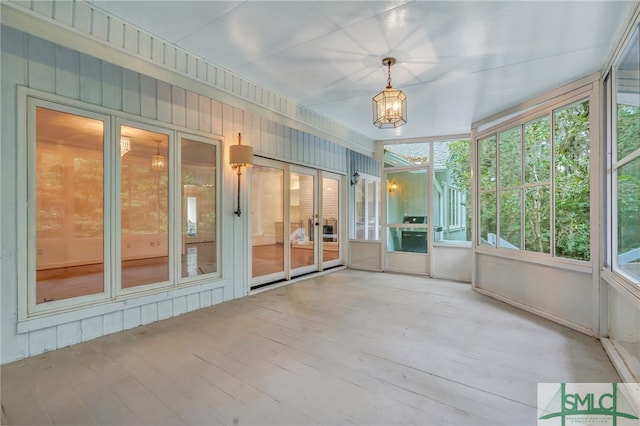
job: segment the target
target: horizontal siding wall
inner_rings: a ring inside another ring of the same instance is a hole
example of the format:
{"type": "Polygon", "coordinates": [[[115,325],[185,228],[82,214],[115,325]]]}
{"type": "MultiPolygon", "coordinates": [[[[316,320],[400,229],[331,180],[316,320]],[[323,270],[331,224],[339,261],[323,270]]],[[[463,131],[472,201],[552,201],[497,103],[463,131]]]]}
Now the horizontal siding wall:
{"type": "MultiPolygon", "coordinates": [[[[16,226],[18,184],[16,184],[19,134],[26,131],[26,123],[17,123],[18,85],[81,103],[89,110],[93,106],[105,108],[133,120],[137,117],[165,123],[173,129],[198,132],[224,138],[225,146],[236,143],[235,134],[243,132],[243,143],[253,145],[257,155],[345,174],[348,168],[347,149],[338,143],[295,129],[254,112],[249,112],[204,95],[65,47],[2,24],[2,116],[1,177],[2,183],[0,241],[2,241],[1,300],[2,364],[130,328],[175,316],[245,295],[246,268],[237,260],[246,257],[246,248],[235,241],[245,232],[246,223],[234,220],[231,210],[233,190],[232,172],[224,166],[223,183],[222,245],[228,249],[222,252],[223,279],[192,286],[172,289],[156,294],[87,308],[21,323],[17,322],[19,265],[27,253],[19,253],[16,226]]],[[[186,72],[201,73],[203,68],[197,61],[172,56],[172,60],[186,72]]]]}

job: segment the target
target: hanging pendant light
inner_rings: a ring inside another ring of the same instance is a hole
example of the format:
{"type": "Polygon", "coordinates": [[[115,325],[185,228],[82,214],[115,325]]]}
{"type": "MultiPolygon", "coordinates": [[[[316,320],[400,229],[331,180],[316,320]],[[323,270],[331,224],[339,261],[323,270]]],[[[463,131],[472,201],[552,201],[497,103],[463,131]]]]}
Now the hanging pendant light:
{"type": "Polygon", "coordinates": [[[166,158],[160,154],[159,147],[161,142],[157,142],[157,151],[155,155],[151,156],[151,165],[152,169],[158,172],[163,171],[166,167],[166,158]]]}
{"type": "Polygon", "coordinates": [[[407,103],[406,96],[401,90],[392,88],[391,83],[391,66],[396,63],[396,59],[392,57],[382,59],[382,64],[388,67],[388,76],[386,88],[380,93],[373,97],[373,124],[380,128],[394,128],[406,124],[407,103]]]}

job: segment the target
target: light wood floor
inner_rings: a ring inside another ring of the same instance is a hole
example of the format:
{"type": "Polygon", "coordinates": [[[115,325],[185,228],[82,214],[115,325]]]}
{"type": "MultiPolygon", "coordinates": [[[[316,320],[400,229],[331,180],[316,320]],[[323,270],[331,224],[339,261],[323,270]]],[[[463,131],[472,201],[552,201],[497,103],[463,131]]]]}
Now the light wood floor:
{"type": "Polygon", "coordinates": [[[332,425],[347,424],[370,425],[536,425],[536,384],[537,382],[611,382],[620,380],[597,340],[473,292],[468,285],[408,276],[343,270],[88,342],[2,366],[2,404],[7,421],[12,424],[199,425],[332,425]]]}

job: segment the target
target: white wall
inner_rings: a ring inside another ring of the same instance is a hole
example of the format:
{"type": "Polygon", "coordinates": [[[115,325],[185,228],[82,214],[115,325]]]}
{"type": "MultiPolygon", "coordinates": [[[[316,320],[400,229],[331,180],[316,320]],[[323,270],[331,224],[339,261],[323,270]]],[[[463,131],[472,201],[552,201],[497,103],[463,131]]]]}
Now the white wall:
{"type": "Polygon", "coordinates": [[[472,247],[448,246],[441,244],[433,246],[431,253],[431,277],[471,283],[472,279],[473,263],[474,260],[472,247]]]}
{"type": "Polygon", "coordinates": [[[592,273],[579,271],[571,269],[519,260],[512,257],[508,258],[476,253],[476,271],[474,279],[475,287],[478,291],[509,303],[590,335],[594,334],[593,326],[598,314],[594,310],[592,292],[592,273]]]}
{"type": "MultiPolygon", "coordinates": [[[[359,149],[366,140],[307,112],[295,108],[264,90],[174,50],[175,66],[180,69],[172,70],[103,43],[99,43],[82,34],[61,30],[61,26],[34,16],[41,12],[50,13],[55,9],[58,18],[74,13],[76,17],[72,23],[82,31],[90,31],[104,17],[93,14],[92,26],[82,20],[86,10],[72,12],[69,8],[89,7],[84,3],[56,2],[55,8],[48,2],[23,3],[9,7],[2,2],[2,93],[1,198],[0,240],[1,244],[1,343],[0,362],[5,363],[174,316],[246,295],[248,290],[247,215],[237,219],[233,214],[234,196],[234,173],[226,164],[228,145],[236,143],[236,134],[242,131],[244,144],[254,145],[254,154],[344,174],[347,169],[345,138],[354,138],[359,149]],[[209,135],[223,141],[222,210],[218,220],[222,221],[221,277],[185,287],[166,289],[153,294],[89,306],[40,317],[18,321],[19,286],[26,286],[20,267],[26,264],[26,253],[19,250],[17,223],[19,192],[23,187],[18,181],[18,144],[25,144],[26,123],[18,121],[18,106],[24,104],[24,94],[40,95],[51,100],[87,109],[96,109],[132,119],[139,118],[173,130],[209,135]],[[242,84],[244,97],[261,96],[266,105],[257,105],[235,95],[236,86],[242,84]],[[20,12],[22,5],[36,7],[39,13],[20,12]],[[298,122],[290,116],[303,114],[307,122],[298,122]],[[337,132],[343,135],[332,142],[326,138],[337,132]],[[213,88],[218,82],[232,94],[213,88]],[[213,73],[215,81],[208,81],[213,73]]],[[[126,48],[131,41],[121,40],[126,48]]]]}
{"type": "Polygon", "coordinates": [[[630,287],[609,271],[601,271],[601,284],[603,289],[604,303],[606,307],[602,333],[606,337],[604,346],[621,376],[622,381],[639,383],[640,379],[640,299],[633,293],[634,289],[630,287]]]}

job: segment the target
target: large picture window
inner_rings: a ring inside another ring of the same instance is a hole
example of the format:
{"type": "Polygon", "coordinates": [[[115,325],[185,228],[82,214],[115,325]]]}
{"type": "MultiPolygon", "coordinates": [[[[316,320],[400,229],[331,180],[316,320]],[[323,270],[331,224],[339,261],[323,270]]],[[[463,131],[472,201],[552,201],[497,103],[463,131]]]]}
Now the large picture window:
{"type": "Polygon", "coordinates": [[[188,282],[198,282],[199,276],[218,274],[217,213],[216,191],[217,181],[218,144],[202,137],[178,136],[177,130],[146,124],[121,124],[111,133],[111,124],[119,118],[112,114],[86,111],[28,97],[28,120],[29,142],[23,171],[27,177],[28,206],[26,226],[28,256],[23,306],[27,316],[108,301],[120,295],[165,288],[188,282]],[[172,196],[171,175],[180,178],[173,187],[180,188],[180,196],[172,196]],[[180,163],[173,160],[173,154],[180,158],[180,163]]]}
{"type": "Polygon", "coordinates": [[[636,284],[640,284],[640,29],[636,29],[615,68],[616,104],[614,111],[615,121],[614,125],[615,133],[614,145],[612,150],[614,154],[613,163],[614,196],[612,201],[614,205],[614,231],[617,242],[613,248],[613,266],[615,270],[636,284]]]}
{"type": "Polygon", "coordinates": [[[588,262],[590,258],[590,157],[589,100],[583,99],[555,109],[526,121],[497,130],[478,139],[479,203],[479,244],[506,249],[524,250],[588,262]]]}

